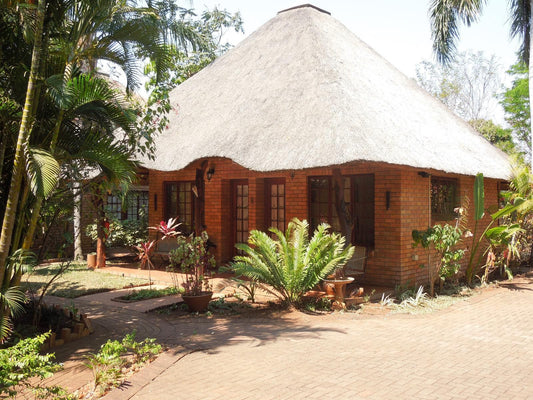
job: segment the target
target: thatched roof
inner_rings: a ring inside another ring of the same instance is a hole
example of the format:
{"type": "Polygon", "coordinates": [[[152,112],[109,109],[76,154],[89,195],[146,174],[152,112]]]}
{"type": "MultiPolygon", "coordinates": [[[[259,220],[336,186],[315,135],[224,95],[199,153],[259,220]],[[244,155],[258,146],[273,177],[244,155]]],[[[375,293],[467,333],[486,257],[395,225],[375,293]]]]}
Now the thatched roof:
{"type": "Polygon", "coordinates": [[[508,178],[510,169],[507,157],[431,96],[425,92],[330,15],[310,6],[282,11],[234,48],[171,92],[171,103],[175,108],[170,117],[169,129],[157,139],[155,161],[145,161],[147,168],[167,171],[180,169],[197,159],[210,156],[227,157],[247,168],[258,171],[307,168],[339,164],[359,160],[383,162],[471,175],[481,172],[487,177],[508,178]]]}

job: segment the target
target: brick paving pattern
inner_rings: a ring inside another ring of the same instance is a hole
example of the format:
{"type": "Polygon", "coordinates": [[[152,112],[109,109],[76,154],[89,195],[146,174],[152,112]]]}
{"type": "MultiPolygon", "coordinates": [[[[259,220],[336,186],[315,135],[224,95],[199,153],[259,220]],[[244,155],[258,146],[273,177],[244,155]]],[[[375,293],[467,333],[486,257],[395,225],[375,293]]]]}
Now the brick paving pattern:
{"type": "MultiPolygon", "coordinates": [[[[294,312],[271,318],[178,318],[124,309],[114,304],[99,302],[97,298],[79,298],[76,302],[92,315],[98,332],[86,339],[88,349],[109,337],[117,337],[136,328],[139,337],[150,336],[169,346],[169,350],[151,365],[129,379],[124,386],[109,393],[104,399],[233,399],[313,399],[317,398],[384,399],[531,399],[533,393],[533,277],[516,280],[496,289],[490,289],[443,311],[421,315],[367,315],[341,314],[317,316],[294,312]]],[[[55,382],[73,388],[91,373],[73,362],[72,369],[57,375],[55,382]]],[[[70,343],[57,353],[68,352],[70,343]]]]}

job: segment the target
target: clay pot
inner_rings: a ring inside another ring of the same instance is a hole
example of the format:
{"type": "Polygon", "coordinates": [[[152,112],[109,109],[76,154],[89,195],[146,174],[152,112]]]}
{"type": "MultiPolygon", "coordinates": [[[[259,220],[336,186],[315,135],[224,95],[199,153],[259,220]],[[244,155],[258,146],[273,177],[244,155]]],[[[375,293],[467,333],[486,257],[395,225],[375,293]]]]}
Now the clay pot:
{"type": "Polygon", "coordinates": [[[182,295],[183,301],[188,307],[190,312],[203,312],[207,311],[208,305],[212,298],[213,292],[204,292],[199,295],[182,295]]]}
{"type": "Polygon", "coordinates": [[[87,264],[88,268],[96,269],[96,253],[88,253],[87,256],[87,264]]]}

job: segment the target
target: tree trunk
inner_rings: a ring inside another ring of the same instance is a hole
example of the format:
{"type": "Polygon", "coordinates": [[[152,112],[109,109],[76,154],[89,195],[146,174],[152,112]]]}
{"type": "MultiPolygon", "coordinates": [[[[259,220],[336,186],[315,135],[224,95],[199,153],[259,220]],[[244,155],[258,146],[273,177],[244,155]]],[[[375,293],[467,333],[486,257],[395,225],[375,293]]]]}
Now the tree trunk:
{"type": "Polygon", "coordinates": [[[530,113],[530,131],[531,129],[530,138],[530,172],[533,172],[533,108],[531,104],[533,97],[533,33],[533,0],[530,0],[529,5],[529,58],[528,62],[529,84],[529,91],[530,113]]]}
{"type": "Polygon", "coordinates": [[[6,261],[9,253],[16,214],[16,209],[24,171],[24,160],[23,147],[28,139],[31,126],[33,103],[35,97],[42,46],[43,29],[46,0],[39,0],[38,3],[35,24],[36,28],[35,33],[35,40],[32,55],[31,65],[24,107],[20,126],[18,136],[13,166],[13,172],[3,219],[2,228],[0,239],[0,281],[3,281],[5,270],[6,261]]]}
{"type": "Polygon", "coordinates": [[[78,261],[83,259],[83,255],[81,233],[81,209],[82,195],[81,184],[78,182],[74,182],[73,187],[73,224],[74,246],[74,260],[78,261]]]}
{"type": "Polygon", "coordinates": [[[11,242],[11,246],[13,249],[17,249],[20,247],[23,233],[24,229],[27,225],[26,216],[27,218],[26,205],[28,200],[30,188],[27,184],[23,184],[23,190],[22,194],[19,199],[17,210],[17,214],[11,242]]]}
{"type": "Polygon", "coordinates": [[[96,258],[96,268],[103,268],[106,266],[105,247],[105,235],[103,232],[103,225],[100,221],[98,222],[97,223],[97,229],[98,235],[97,239],[96,258]]]}
{"type": "Polygon", "coordinates": [[[97,214],[96,222],[97,236],[96,261],[96,268],[104,268],[106,264],[105,253],[105,245],[106,233],[104,228],[105,220],[105,216],[103,200],[99,192],[95,195],[95,199],[94,203],[97,214]]]}
{"type": "MultiPolygon", "coordinates": [[[[7,146],[7,142],[8,138],[6,134],[3,134],[0,141],[0,177],[1,177],[3,170],[4,161],[5,155],[5,151],[7,146]]],[[[3,128],[2,131],[3,132],[4,132],[3,128]]]]}

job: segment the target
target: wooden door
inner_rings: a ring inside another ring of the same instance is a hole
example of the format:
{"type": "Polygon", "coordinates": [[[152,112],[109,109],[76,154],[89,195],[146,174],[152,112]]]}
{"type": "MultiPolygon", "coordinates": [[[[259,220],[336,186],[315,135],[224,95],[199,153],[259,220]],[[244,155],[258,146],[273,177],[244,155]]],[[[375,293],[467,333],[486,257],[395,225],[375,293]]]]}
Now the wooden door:
{"type": "Polygon", "coordinates": [[[246,243],[248,239],[249,229],[249,188],[247,180],[234,180],[232,183],[232,215],[233,237],[233,241],[234,254],[238,254],[237,249],[235,249],[234,245],[238,243],[246,243]]]}
{"type": "Polygon", "coordinates": [[[273,227],[283,232],[286,230],[285,211],[285,179],[281,178],[265,179],[265,199],[264,203],[265,207],[264,212],[265,220],[264,224],[266,229],[273,227]]]}

